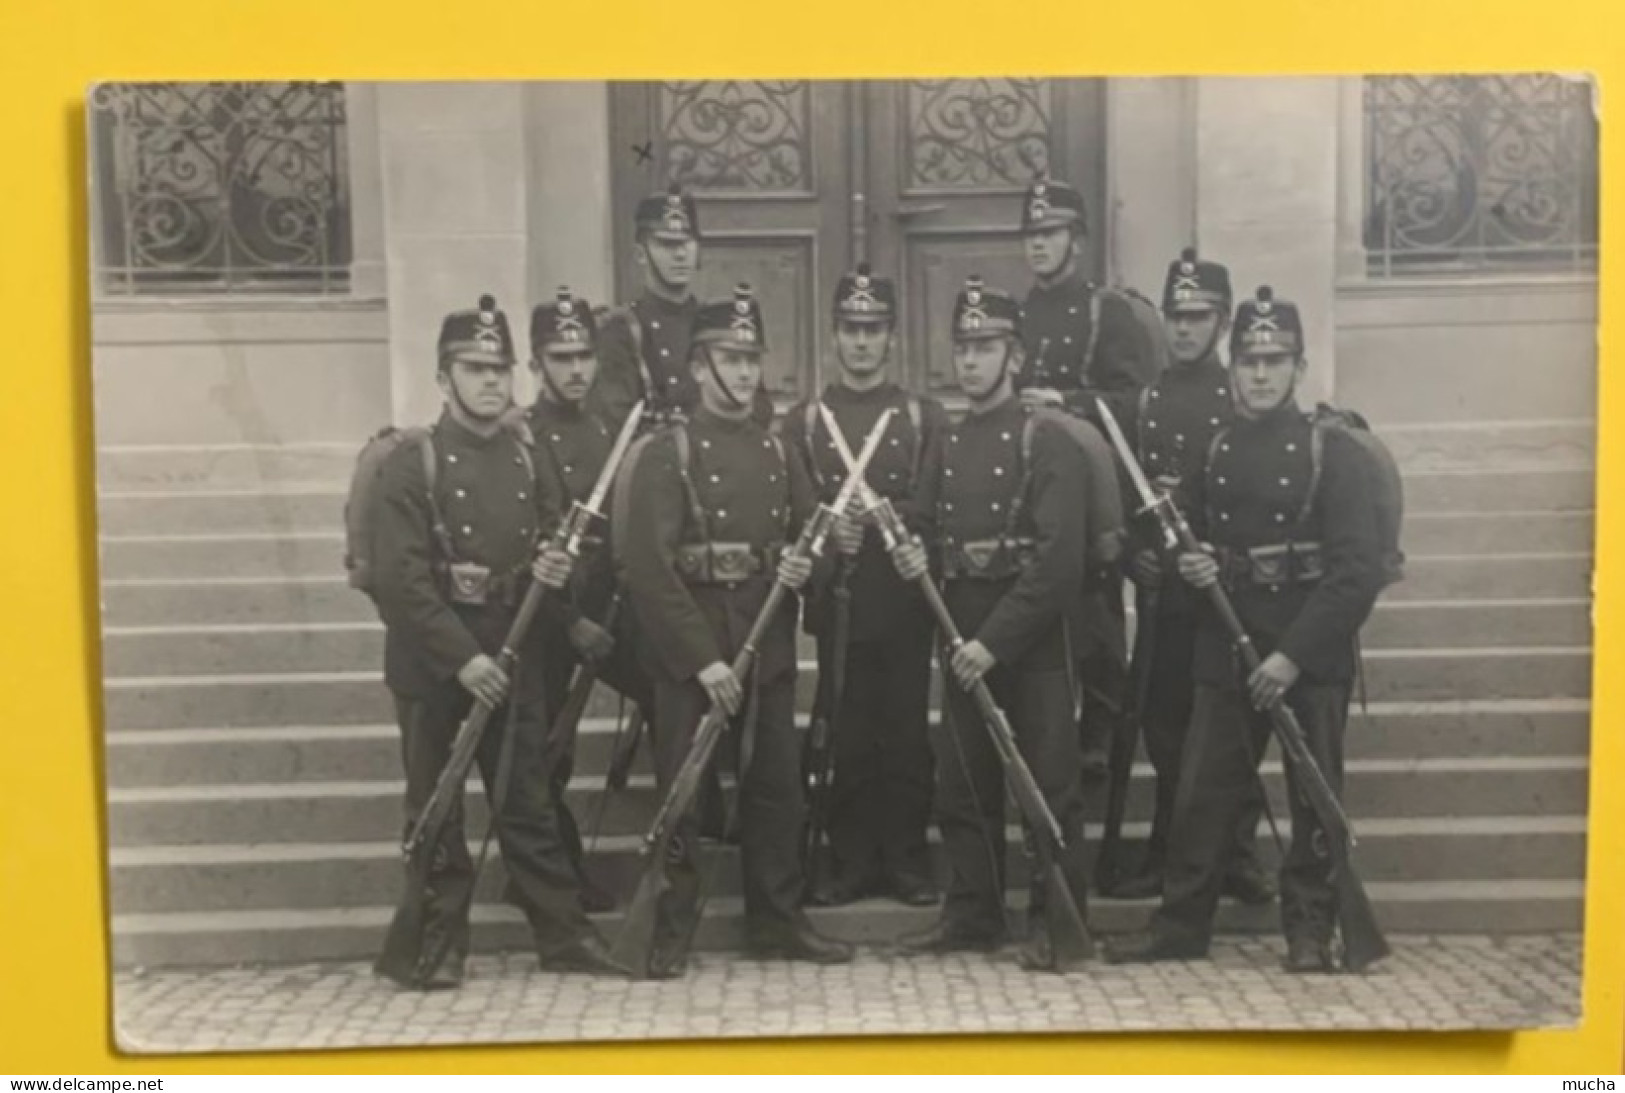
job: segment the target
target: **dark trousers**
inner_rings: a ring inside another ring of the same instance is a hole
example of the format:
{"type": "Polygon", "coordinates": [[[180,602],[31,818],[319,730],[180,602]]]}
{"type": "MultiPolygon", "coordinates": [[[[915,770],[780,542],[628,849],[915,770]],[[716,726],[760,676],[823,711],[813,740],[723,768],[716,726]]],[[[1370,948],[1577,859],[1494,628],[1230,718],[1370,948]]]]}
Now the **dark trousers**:
{"type": "MultiPolygon", "coordinates": [[[[749,749],[718,749],[713,764],[725,755],[739,754],[738,802],[746,923],[748,930],[770,931],[798,921],[803,882],[799,843],[804,814],[799,742],[795,724],[795,676],[793,668],[765,681],[747,680],[747,717],[755,718],[749,749]]],[[[684,952],[696,923],[702,881],[697,852],[698,820],[692,807],[678,822],[665,869],[672,888],[661,898],[656,929],[656,947],[664,952],[684,952]]],[[[687,754],[696,731],[710,704],[703,688],[694,679],[679,683],[658,676],[654,681],[654,746],[658,787],[665,794],[687,754]]],[[[730,729],[742,731],[746,726],[738,722],[730,729]]]]}
{"type": "MultiPolygon", "coordinates": [[[[504,791],[497,783],[505,732],[509,730],[507,705],[493,713],[475,756],[489,803],[502,802],[495,814],[495,834],[508,880],[507,898],[526,913],[538,953],[544,957],[573,943],[593,929],[579,907],[576,879],[563,844],[551,791],[543,775],[541,702],[539,695],[518,699],[504,791]]],[[[426,804],[447,761],[455,735],[472,706],[471,696],[453,679],[424,698],[395,697],[406,778],[407,829],[426,804]]],[[[425,897],[424,952],[444,949],[447,967],[458,967],[466,956],[469,940],[468,912],[475,876],[464,833],[462,804],[459,800],[433,853],[425,897]]],[[[423,953],[408,961],[408,954],[395,954],[398,963],[416,966],[423,953]]],[[[403,978],[411,974],[411,966],[392,969],[403,978]]],[[[408,914],[413,909],[401,906],[396,915],[408,914]]]]}
{"type": "MultiPolygon", "coordinates": [[[[998,937],[1004,932],[1005,840],[1005,783],[1002,765],[975,700],[944,670],[944,720],[934,737],[937,776],[936,812],[951,873],[942,914],[945,923],[955,931],[982,937],[998,937]]],[[[1059,863],[1080,912],[1087,914],[1087,881],[1079,740],[1073,721],[1073,699],[1066,668],[1026,672],[998,666],[985,677],[995,701],[1010,720],[1018,750],[1030,768],[1041,793],[1062,828],[1067,845],[1059,863]]],[[[1039,855],[1048,854],[1042,838],[1033,841],[1039,855]]],[[[1035,864],[1047,865],[1047,856],[1035,864]]]]}
{"type": "MultiPolygon", "coordinates": [[[[1223,879],[1235,851],[1234,832],[1256,794],[1256,771],[1270,738],[1268,715],[1253,710],[1243,692],[1198,683],[1182,763],[1166,860],[1163,900],[1153,923],[1158,932],[1205,945],[1211,938],[1212,922],[1223,879]]],[[[1336,918],[1331,859],[1315,854],[1314,843],[1325,841],[1318,822],[1298,789],[1298,779],[1289,764],[1287,774],[1292,825],[1292,843],[1281,869],[1281,917],[1285,935],[1329,941],[1336,918]]],[[[1343,782],[1343,744],[1349,697],[1347,684],[1298,684],[1287,698],[1305,733],[1310,750],[1331,788],[1340,795],[1343,782]]]]}
{"type": "MultiPolygon", "coordinates": [[[[543,761],[559,828],[571,863],[579,879],[585,882],[584,847],[578,823],[567,803],[566,792],[573,772],[579,725],[556,732],[558,715],[568,697],[576,669],[583,661],[570,642],[564,626],[551,621],[543,626],[541,655],[546,733],[543,761]]],[[[599,666],[598,681],[615,689],[630,702],[643,708],[646,717],[652,704],[652,690],[635,657],[630,627],[623,624],[615,627],[616,651],[599,666]]],[[[630,613],[622,610],[621,620],[630,613]]]]}
{"type": "MultiPolygon", "coordinates": [[[[1146,861],[1148,869],[1161,870],[1172,822],[1186,740],[1189,734],[1196,687],[1193,676],[1195,639],[1194,620],[1183,614],[1166,614],[1154,619],[1146,664],[1135,668],[1148,674],[1142,681],[1141,723],[1147,754],[1156,774],[1155,808],[1146,861]]],[[[1262,791],[1255,778],[1247,807],[1241,811],[1235,831],[1236,846],[1230,867],[1231,871],[1257,865],[1256,831],[1265,806],[1262,791]]]]}
{"type": "MultiPolygon", "coordinates": [[[[843,698],[833,722],[833,773],[827,819],[832,876],[845,880],[932,876],[927,839],[931,807],[933,764],[929,733],[929,701],[932,631],[922,618],[922,625],[878,640],[852,643],[847,648],[843,698]]],[[[834,654],[829,638],[820,639],[820,665],[828,665],[834,654]]],[[[830,678],[821,666],[821,684],[830,678]]]]}

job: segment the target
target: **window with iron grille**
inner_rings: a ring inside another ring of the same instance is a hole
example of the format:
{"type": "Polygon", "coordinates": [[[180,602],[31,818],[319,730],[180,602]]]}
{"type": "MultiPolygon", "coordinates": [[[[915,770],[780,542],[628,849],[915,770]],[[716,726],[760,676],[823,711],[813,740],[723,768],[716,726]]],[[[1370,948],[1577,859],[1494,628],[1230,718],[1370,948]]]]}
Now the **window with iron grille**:
{"type": "Polygon", "coordinates": [[[351,244],[343,84],[299,82],[106,84],[94,89],[91,99],[99,287],[107,294],[338,293],[347,291],[351,244]]]}
{"type": "Polygon", "coordinates": [[[1413,273],[1515,272],[1533,270],[1594,270],[1596,259],[1598,208],[1597,127],[1588,84],[1550,74],[1369,77],[1363,81],[1368,173],[1365,242],[1370,272],[1377,276],[1401,276],[1413,273]]]}

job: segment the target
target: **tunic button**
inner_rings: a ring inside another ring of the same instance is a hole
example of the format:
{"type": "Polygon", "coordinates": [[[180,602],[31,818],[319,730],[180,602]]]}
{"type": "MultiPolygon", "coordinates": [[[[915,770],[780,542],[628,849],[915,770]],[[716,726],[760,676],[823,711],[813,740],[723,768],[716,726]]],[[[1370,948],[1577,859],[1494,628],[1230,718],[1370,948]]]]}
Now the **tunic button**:
{"type": "Polygon", "coordinates": [[[761,446],[765,449],[771,449],[773,443],[768,439],[764,439],[761,446]]]}
{"type": "Polygon", "coordinates": [[[779,481],[778,476],[775,472],[769,475],[768,480],[770,484],[775,484],[779,481]]]}
{"type": "Polygon", "coordinates": [[[1284,523],[1286,518],[1285,514],[1281,513],[1277,513],[1275,516],[1275,522],[1280,523],[1284,523]]]}
{"type": "Polygon", "coordinates": [[[563,470],[566,475],[573,473],[573,465],[568,465],[568,464],[563,467],[563,470]]]}
{"type": "Polygon", "coordinates": [[[710,475],[710,480],[713,484],[720,483],[720,475],[714,473],[710,475]]]}
{"type": "Polygon", "coordinates": [[[1152,400],[1156,400],[1160,399],[1160,390],[1153,389],[1148,397],[1152,400]]]}
{"type": "Polygon", "coordinates": [[[463,525],[461,531],[466,536],[472,534],[472,530],[471,526],[467,525],[463,525]]]}
{"type": "Polygon", "coordinates": [[[995,476],[1003,476],[1005,470],[1001,467],[995,467],[993,472],[995,476]]]}
{"type": "Polygon", "coordinates": [[[1228,391],[1226,386],[1222,385],[1216,388],[1216,393],[1222,397],[1227,395],[1228,391]]]}
{"type": "Polygon", "coordinates": [[[460,499],[465,498],[466,496],[466,490],[461,488],[455,489],[455,496],[460,499]]]}
{"type": "Polygon", "coordinates": [[[703,439],[700,442],[702,449],[709,449],[711,446],[709,440],[703,439]]]}
{"type": "Polygon", "coordinates": [[[1210,425],[1217,427],[1220,423],[1220,419],[1217,417],[1211,417],[1210,420],[1210,425]]]}
{"type": "Polygon", "coordinates": [[[992,512],[997,513],[1001,511],[1001,506],[999,502],[994,502],[990,504],[990,508],[992,512]]]}
{"type": "Polygon", "coordinates": [[[670,355],[669,350],[665,348],[660,348],[660,357],[669,357],[670,355]]]}
{"type": "Polygon", "coordinates": [[[660,323],[657,321],[651,320],[650,325],[651,329],[656,330],[660,330],[660,323]]]}
{"type": "Polygon", "coordinates": [[[1183,433],[1176,433],[1174,439],[1176,444],[1183,444],[1185,438],[1183,433]]]}
{"type": "Polygon", "coordinates": [[[1154,420],[1150,420],[1147,425],[1148,429],[1153,429],[1153,430],[1157,428],[1157,422],[1154,420]]]}
{"type": "Polygon", "coordinates": [[[1220,486],[1227,484],[1227,478],[1224,476],[1217,476],[1216,481],[1220,486]]]}
{"type": "Polygon", "coordinates": [[[949,512],[953,511],[954,506],[952,502],[945,502],[943,506],[945,510],[949,512]]]}
{"type": "Polygon", "coordinates": [[[1227,441],[1220,444],[1220,451],[1226,453],[1230,450],[1230,446],[1227,441]]]}
{"type": "Polygon", "coordinates": [[[1290,453],[1296,451],[1296,444],[1289,442],[1286,446],[1286,451],[1290,453]]]}
{"type": "Polygon", "coordinates": [[[524,501],[528,499],[526,491],[518,491],[518,500],[524,501]]]}
{"type": "Polygon", "coordinates": [[[950,434],[949,439],[951,443],[958,443],[960,438],[957,434],[950,434]]]}
{"type": "Polygon", "coordinates": [[[1221,521],[1226,522],[1230,521],[1230,514],[1227,512],[1221,512],[1220,517],[1221,521]]]}
{"type": "Polygon", "coordinates": [[[558,433],[550,434],[550,441],[555,444],[561,443],[561,438],[558,433]]]}
{"type": "Polygon", "coordinates": [[[1072,306],[1068,308],[1068,315],[1077,315],[1077,310],[1076,306],[1072,306]]]}
{"type": "Polygon", "coordinates": [[[1286,487],[1290,485],[1290,480],[1286,477],[1281,477],[1279,480],[1281,486],[1286,487]]]}
{"type": "Polygon", "coordinates": [[[718,519],[726,519],[727,515],[727,510],[719,509],[717,513],[718,519]]]}
{"type": "Polygon", "coordinates": [[[519,466],[524,466],[524,462],[523,458],[519,456],[514,456],[513,461],[514,465],[519,466]]]}
{"type": "Polygon", "coordinates": [[[890,445],[894,447],[898,447],[900,442],[898,438],[894,437],[890,439],[890,445]]]}
{"type": "Polygon", "coordinates": [[[779,518],[781,511],[779,508],[775,507],[770,510],[770,516],[775,519],[779,518]]]}
{"type": "Polygon", "coordinates": [[[458,462],[457,454],[453,453],[447,456],[447,461],[452,464],[454,464],[458,462]]]}
{"type": "Polygon", "coordinates": [[[1008,442],[1011,438],[1011,433],[1006,431],[1001,433],[1001,440],[1008,442]]]}
{"type": "Polygon", "coordinates": [[[953,477],[954,473],[953,468],[945,468],[944,473],[946,477],[953,477]]]}
{"type": "Polygon", "coordinates": [[[675,376],[669,376],[666,381],[668,386],[674,386],[678,384],[678,378],[675,376]]]}
{"type": "Polygon", "coordinates": [[[1063,336],[1063,344],[1069,345],[1073,342],[1071,336],[1063,336]]]}

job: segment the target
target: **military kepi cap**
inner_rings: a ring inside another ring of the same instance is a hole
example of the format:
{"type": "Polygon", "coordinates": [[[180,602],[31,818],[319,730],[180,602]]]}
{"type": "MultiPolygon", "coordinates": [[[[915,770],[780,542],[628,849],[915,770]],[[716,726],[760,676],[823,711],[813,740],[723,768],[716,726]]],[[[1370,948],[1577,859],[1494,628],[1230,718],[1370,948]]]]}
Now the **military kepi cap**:
{"type": "Polygon", "coordinates": [[[1276,297],[1268,285],[1258,287],[1254,298],[1242,301],[1237,309],[1231,336],[1232,361],[1241,355],[1289,354],[1296,355],[1303,353],[1304,339],[1299,309],[1292,302],[1276,297]]]}
{"type": "Polygon", "coordinates": [[[692,345],[704,345],[741,351],[761,353],[767,350],[766,330],[760,306],[748,284],[742,283],[736,287],[732,300],[707,303],[698,308],[692,322],[692,345]]]}
{"type": "Polygon", "coordinates": [[[597,341],[596,321],[588,301],[573,295],[567,286],[561,286],[554,301],[538,305],[531,311],[530,338],[533,352],[592,349],[597,341]]]}
{"type": "Polygon", "coordinates": [[[892,280],[874,276],[868,264],[859,264],[854,271],[842,277],[838,283],[834,298],[833,314],[835,319],[863,323],[889,323],[895,320],[897,313],[897,296],[895,284],[892,280]]]}
{"type": "Polygon", "coordinates": [[[1224,265],[1200,258],[1196,249],[1188,247],[1183,250],[1179,259],[1170,264],[1165,279],[1162,306],[1164,312],[1170,314],[1189,311],[1218,310],[1228,315],[1233,305],[1233,293],[1228,269],[1224,265]]]}
{"type": "Polygon", "coordinates": [[[640,233],[673,240],[700,239],[700,230],[696,203],[692,195],[686,193],[674,182],[666,193],[645,198],[638,203],[634,214],[636,230],[640,233]]]}
{"type": "Polygon", "coordinates": [[[450,313],[443,321],[438,343],[439,367],[444,368],[455,359],[478,363],[513,366],[516,360],[513,341],[505,314],[497,308],[495,298],[488,293],[480,297],[476,308],[450,313]]]}
{"type": "Polygon", "coordinates": [[[998,337],[1008,335],[1020,337],[1022,312],[1020,304],[1012,297],[1002,292],[985,287],[980,277],[973,275],[968,278],[956,301],[953,314],[953,340],[968,340],[998,337]]]}
{"type": "Polygon", "coordinates": [[[1023,202],[1021,224],[1021,233],[1026,233],[1076,224],[1080,231],[1087,230],[1086,207],[1082,193],[1064,181],[1040,178],[1029,186],[1023,202]]]}

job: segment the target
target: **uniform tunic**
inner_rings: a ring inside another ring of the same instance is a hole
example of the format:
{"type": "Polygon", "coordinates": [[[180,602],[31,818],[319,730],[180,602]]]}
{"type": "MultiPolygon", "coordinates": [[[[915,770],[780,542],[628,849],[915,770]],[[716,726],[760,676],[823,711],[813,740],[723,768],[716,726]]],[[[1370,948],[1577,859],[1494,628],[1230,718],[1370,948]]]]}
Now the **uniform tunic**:
{"type": "MultiPolygon", "coordinates": [[[[663,792],[677,771],[709,702],[696,676],[714,662],[732,663],[773,585],[776,562],[770,551],[792,541],[815,506],[813,491],[797,463],[781,458],[779,445],[753,420],[729,421],[702,408],[689,423],[652,436],[629,473],[631,499],[619,558],[638,621],[641,655],[653,682],[656,773],[663,792]],[[679,547],[707,542],[745,544],[762,559],[762,570],[735,584],[698,583],[679,568],[679,547]],[[686,467],[679,459],[676,428],[687,431],[689,455],[686,467]]],[[[746,918],[750,928],[773,927],[797,920],[802,889],[799,840],[804,811],[795,715],[797,597],[788,597],[763,638],[751,676],[744,681],[748,709],[742,725],[739,815],[742,843],[746,918]]],[[[661,905],[655,945],[664,952],[680,948],[692,922],[700,887],[693,846],[693,812],[678,823],[675,850],[666,867],[674,889],[661,905]]]]}
{"type": "Polygon", "coordinates": [[[1092,357],[1088,355],[1092,331],[1092,298],[1096,289],[1078,273],[1052,286],[1034,284],[1023,304],[1023,340],[1027,362],[1017,382],[1018,387],[1050,387],[1061,393],[1069,410],[1091,418],[1096,416],[1092,400],[1095,395],[1103,396],[1122,426],[1128,428],[1136,407],[1141,372],[1132,314],[1120,300],[1106,295],[1100,302],[1100,330],[1092,357]]]}
{"type": "MultiPolygon", "coordinates": [[[[846,587],[850,609],[842,701],[830,719],[834,729],[834,767],[827,821],[835,883],[858,886],[929,879],[931,872],[926,836],[931,801],[932,763],[928,732],[930,667],[934,622],[917,588],[899,577],[876,527],[866,529],[862,550],[848,564],[846,587]]],[[[865,476],[876,492],[887,498],[910,529],[927,535],[933,514],[923,510],[916,495],[918,483],[940,473],[941,442],[948,425],[945,411],[936,400],[917,399],[918,430],[909,413],[910,396],[895,384],[886,383],[865,392],[832,383],[822,396],[854,453],[886,408],[895,411],[865,476]]],[[[804,401],[786,415],[784,433],[794,458],[804,466],[823,501],[832,502],[847,478],[845,466],[814,405],[804,401]],[[814,417],[809,429],[807,412],[813,405],[814,417]]],[[[834,594],[824,594],[807,603],[807,629],[819,637],[820,713],[827,712],[834,657],[834,594]]]]}
{"type": "MultiPolygon", "coordinates": [[[[435,497],[458,562],[488,566],[499,590],[483,607],[450,603],[440,567],[448,560],[434,532],[421,451],[415,443],[404,443],[387,458],[381,470],[375,555],[377,600],[386,626],[384,678],[393,695],[403,739],[408,827],[423,808],[449,755],[450,744],[473,702],[456,675],[476,655],[498,653],[529,581],[528,569],[540,531],[557,519],[560,498],[546,482],[531,479],[518,435],[508,429],[482,438],[447,415],[434,427],[435,497]]],[[[511,702],[495,712],[477,754],[489,800],[503,799],[495,830],[510,880],[510,893],[527,915],[540,954],[569,946],[591,928],[577,904],[576,885],[543,776],[542,677],[521,663],[511,702]],[[503,736],[511,730],[513,742],[507,785],[497,785],[503,736]]],[[[446,940],[449,963],[459,967],[466,952],[473,869],[463,837],[459,810],[435,852],[427,889],[425,953],[446,940]]],[[[414,976],[416,960],[402,959],[378,970],[403,981],[414,976]]]]}
{"type": "MultiPolygon", "coordinates": [[[[1227,560],[1225,581],[1233,606],[1262,658],[1278,651],[1292,660],[1303,673],[1287,696],[1329,785],[1341,792],[1344,734],[1354,662],[1353,643],[1381,588],[1380,553],[1372,499],[1355,442],[1334,430],[1325,431],[1319,483],[1311,498],[1312,426],[1292,401],[1259,420],[1238,419],[1219,439],[1192,498],[1193,528],[1227,560]],[[1318,543],[1323,576],[1310,580],[1284,572],[1275,581],[1244,572],[1246,550],[1290,543],[1318,543]]],[[[1218,613],[1204,601],[1198,609],[1194,669],[1197,686],[1168,852],[1164,899],[1154,928],[1206,942],[1221,880],[1234,849],[1232,836],[1254,790],[1256,774],[1270,731],[1267,717],[1252,710],[1245,696],[1245,678],[1218,613]]],[[[1330,859],[1317,857],[1311,846],[1320,826],[1296,789],[1296,777],[1288,770],[1293,839],[1281,876],[1282,922],[1288,937],[1329,938],[1335,918],[1330,859]]]]}
{"type": "MultiPolygon", "coordinates": [[[[1068,628],[1082,591],[1088,530],[1082,497],[1089,474],[1082,450],[1056,425],[1038,425],[1032,443],[1033,474],[1024,492],[1020,441],[1026,414],[1013,396],[995,408],[971,415],[947,432],[941,476],[934,485],[938,546],[943,553],[1011,531],[1036,543],[1032,558],[1018,574],[995,579],[967,577],[944,580],[944,600],[965,639],[980,641],[998,661],[984,679],[1010,720],[1021,751],[1064,832],[1068,847],[1061,864],[1080,910],[1085,907],[1087,891],[1079,742],[1074,723],[1068,628]],[[1011,529],[1009,508],[1019,500],[1020,511],[1011,529]]],[[[946,719],[937,741],[937,811],[951,874],[944,910],[945,921],[956,931],[994,938],[1003,927],[1004,795],[1002,769],[974,700],[946,671],[943,687],[946,719]]]]}

